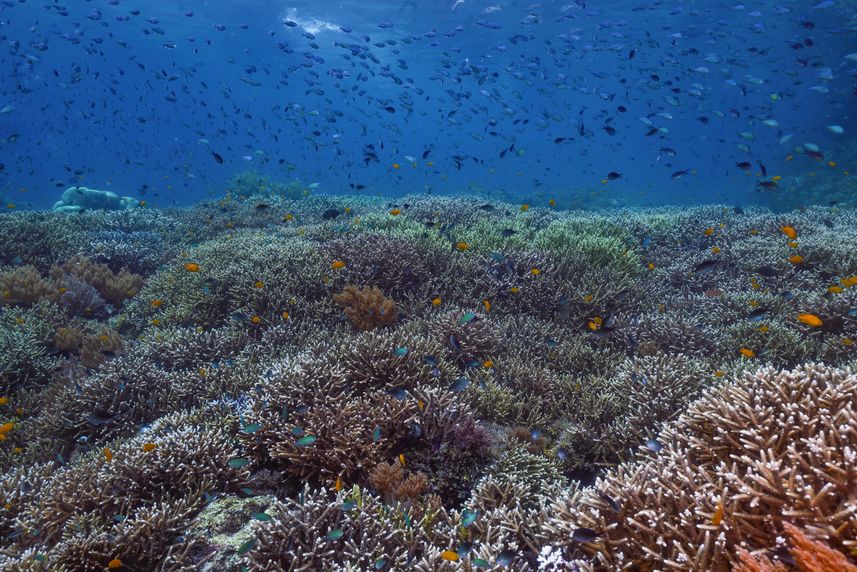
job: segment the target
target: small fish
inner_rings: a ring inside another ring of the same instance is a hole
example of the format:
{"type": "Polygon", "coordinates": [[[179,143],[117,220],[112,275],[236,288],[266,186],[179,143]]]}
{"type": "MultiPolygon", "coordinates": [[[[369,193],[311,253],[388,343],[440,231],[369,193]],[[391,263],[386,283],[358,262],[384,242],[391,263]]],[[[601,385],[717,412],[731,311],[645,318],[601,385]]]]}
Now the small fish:
{"type": "Polygon", "coordinates": [[[402,401],[406,399],[407,395],[406,391],[402,387],[398,387],[387,390],[387,393],[395,399],[402,401]]]}
{"type": "Polygon", "coordinates": [[[804,313],[797,316],[797,320],[803,324],[807,325],[811,327],[820,327],[823,325],[823,321],[817,316],[813,314],[808,313],[804,313]]]}
{"type": "Polygon", "coordinates": [[[244,543],[240,546],[237,552],[238,555],[241,555],[245,554],[255,547],[257,542],[256,538],[252,538],[244,543]]]}
{"type": "Polygon", "coordinates": [[[648,439],[645,444],[645,446],[650,452],[656,453],[662,450],[662,446],[660,442],[655,439],[648,439]]]}
{"type": "Polygon", "coordinates": [[[215,161],[219,164],[223,164],[224,160],[222,156],[216,152],[212,151],[212,155],[215,161]]]}
{"type": "Polygon", "coordinates": [[[749,321],[756,322],[762,321],[769,313],[769,308],[759,308],[755,309],[748,314],[747,318],[749,321]]]}
{"type": "Polygon", "coordinates": [[[406,356],[408,353],[408,348],[406,347],[398,347],[393,351],[393,355],[400,357],[406,356]]]}
{"type": "Polygon", "coordinates": [[[317,437],[313,435],[305,435],[296,441],[295,444],[296,447],[305,447],[313,444],[317,439],[317,437]]]}
{"type": "Polygon", "coordinates": [[[462,325],[466,324],[470,322],[476,318],[476,313],[474,312],[468,312],[461,316],[458,321],[459,324],[462,325]]]}
{"type": "Polygon", "coordinates": [[[501,552],[497,555],[496,564],[503,566],[508,566],[514,561],[516,554],[514,551],[508,549],[501,552]]]}
{"type": "Polygon", "coordinates": [[[244,458],[239,457],[235,458],[229,460],[227,464],[233,468],[242,468],[246,466],[250,463],[250,459],[244,458]]]}
{"type": "Polygon", "coordinates": [[[111,423],[114,419],[116,417],[106,410],[102,410],[98,409],[91,414],[86,417],[86,420],[88,424],[94,427],[105,425],[111,423]]]}
{"type": "Polygon", "coordinates": [[[590,543],[596,542],[600,536],[597,532],[589,528],[582,527],[574,530],[571,539],[577,542],[590,543]]]}
{"type": "Polygon", "coordinates": [[[457,338],[454,334],[450,334],[449,339],[450,343],[454,349],[458,352],[462,352],[462,349],[459,342],[457,338]]]}
{"type": "Polygon", "coordinates": [[[478,511],[472,511],[465,509],[462,513],[462,526],[467,527],[474,523],[478,515],[478,511]]]}
{"type": "Polygon", "coordinates": [[[469,380],[465,377],[459,377],[451,386],[449,391],[456,392],[460,392],[465,390],[469,385],[469,380]]]}
{"type": "Polygon", "coordinates": [[[440,555],[443,560],[454,562],[460,559],[458,553],[452,550],[444,550],[440,555]]]}
{"type": "Polygon", "coordinates": [[[689,170],[683,170],[672,173],[671,178],[671,179],[675,181],[680,179],[686,175],[690,174],[692,172],[689,170]]]}
{"type": "Polygon", "coordinates": [[[322,214],[322,219],[327,220],[331,220],[336,218],[342,214],[340,210],[336,208],[331,208],[326,210],[322,214]]]}

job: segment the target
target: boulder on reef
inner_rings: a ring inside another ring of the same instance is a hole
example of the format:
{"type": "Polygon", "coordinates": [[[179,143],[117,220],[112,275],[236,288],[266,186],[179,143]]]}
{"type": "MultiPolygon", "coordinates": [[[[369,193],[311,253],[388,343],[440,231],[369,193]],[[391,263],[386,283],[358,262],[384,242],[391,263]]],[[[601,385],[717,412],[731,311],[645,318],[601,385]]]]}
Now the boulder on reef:
{"type": "Polygon", "coordinates": [[[76,213],[86,210],[126,210],[135,208],[139,206],[139,201],[130,197],[121,197],[111,191],[102,191],[81,186],[74,186],[67,189],[63,194],[61,199],[54,204],[53,211],[76,213]]]}

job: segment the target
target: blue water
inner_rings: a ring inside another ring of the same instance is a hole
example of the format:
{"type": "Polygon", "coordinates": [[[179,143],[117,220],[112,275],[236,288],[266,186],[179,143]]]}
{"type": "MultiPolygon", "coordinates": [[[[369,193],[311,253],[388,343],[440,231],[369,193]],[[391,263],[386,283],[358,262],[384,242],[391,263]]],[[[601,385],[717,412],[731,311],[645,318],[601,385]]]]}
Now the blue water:
{"type": "Polygon", "coordinates": [[[844,150],[857,124],[853,116],[857,42],[855,2],[652,2],[482,2],[449,0],[425,2],[338,2],[74,0],[3,0],[0,4],[0,90],[0,196],[20,208],[49,208],[66,187],[79,184],[145,200],[152,206],[184,205],[222,195],[232,177],[249,169],[283,182],[297,180],[319,192],[398,195],[408,193],[475,194],[537,204],[553,199],[561,206],[720,203],[776,205],[784,193],[797,205],[808,179],[820,172],[827,182],[848,176],[844,150]],[[782,176],[772,191],[756,185],[782,176]],[[815,159],[805,149],[819,149],[815,159]]]}

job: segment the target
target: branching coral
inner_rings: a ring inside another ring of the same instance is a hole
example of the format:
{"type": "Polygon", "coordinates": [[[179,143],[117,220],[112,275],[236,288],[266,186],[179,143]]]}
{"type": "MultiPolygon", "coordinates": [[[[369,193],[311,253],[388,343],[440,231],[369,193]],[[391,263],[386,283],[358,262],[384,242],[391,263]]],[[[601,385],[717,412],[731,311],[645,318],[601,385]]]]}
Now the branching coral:
{"type": "Polygon", "coordinates": [[[359,288],[352,285],[347,285],[342,292],[334,296],[334,300],[344,307],[344,312],[356,330],[366,331],[394,324],[398,318],[395,302],[385,297],[382,291],[376,286],[359,288]]]}
{"type": "Polygon", "coordinates": [[[423,256],[415,247],[413,242],[387,236],[367,233],[329,243],[325,246],[331,259],[345,261],[349,279],[355,284],[376,287],[385,292],[395,295],[416,289],[429,280],[428,265],[423,256]]]}
{"type": "Polygon", "coordinates": [[[853,484],[857,476],[852,452],[857,444],[857,379],[850,373],[817,365],[780,373],[770,368],[710,390],[676,422],[667,426],[658,437],[657,446],[641,450],[647,458],[620,466],[598,481],[594,488],[570,494],[554,503],[555,515],[547,525],[556,543],[589,553],[599,566],[625,570],[634,565],[710,570],[735,561],[735,547],[775,551],[783,521],[798,523],[814,537],[824,539],[835,549],[848,550],[854,545],[853,484]],[[597,539],[576,544],[571,540],[576,528],[596,530],[597,539]]]}

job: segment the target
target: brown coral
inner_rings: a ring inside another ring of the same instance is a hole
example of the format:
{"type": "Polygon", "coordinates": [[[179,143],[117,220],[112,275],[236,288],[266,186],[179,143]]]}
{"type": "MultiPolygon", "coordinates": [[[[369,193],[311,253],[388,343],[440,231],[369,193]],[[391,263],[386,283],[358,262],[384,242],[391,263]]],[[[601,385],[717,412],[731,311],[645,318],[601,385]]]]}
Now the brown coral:
{"type": "Polygon", "coordinates": [[[405,471],[401,463],[395,461],[391,463],[380,463],[370,472],[369,477],[370,482],[375,489],[380,492],[386,504],[391,504],[395,500],[401,501],[416,500],[426,491],[428,484],[428,477],[423,472],[411,472],[405,478],[405,471]]]}
{"type": "Polygon", "coordinates": [[[43,278],[34,266],[24,266],[0,273],[0,303],[12,305],[31,306],[43,298],[53,295],[56,291],[51,284],[43,278]]]}
{"type": "Polygon", "coordinates": [[[80,346],[80,352],[81,362],[85,367],[93,369],[104,363],[107,359],[120,353],[123,349],[123,344],[120,336],[115,330],[109,329],[104,329],[98,335],[83,336],[80,346]]]}
{"type": "Polygon", "coordinates": [[[61,282],[64,275],[71,275],[76,276],[95,288],[103,298],[118,308],[122,306],[125,299],[135,296],[143,286],[143,277],[123,269],[116,274],[105,264],[100,264],[83,257],[75,257],[59,266],[52,267],[50,275],[57,283],[61,282]]]}
{"type": "Polygon", "coordinates": [[[345,307],[344,311],[356,330],[365,331],[393,324],[398,318],[396,306],[394,301],[385,297],[382,291],[377,287],[359,287],[347,284],[341,293],[334,295],[334,301],[345,307]]]}

